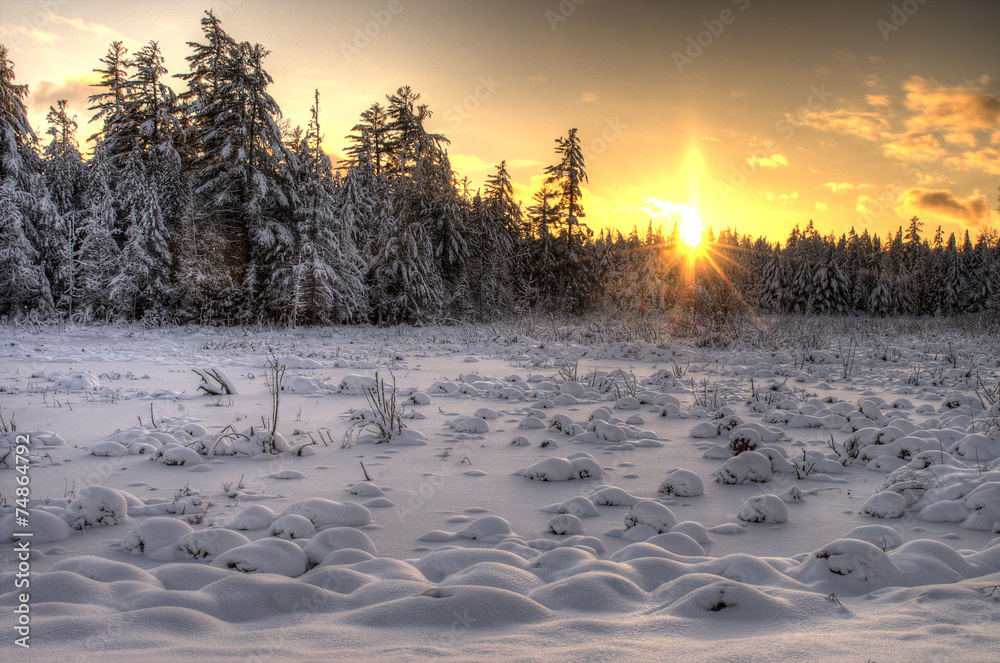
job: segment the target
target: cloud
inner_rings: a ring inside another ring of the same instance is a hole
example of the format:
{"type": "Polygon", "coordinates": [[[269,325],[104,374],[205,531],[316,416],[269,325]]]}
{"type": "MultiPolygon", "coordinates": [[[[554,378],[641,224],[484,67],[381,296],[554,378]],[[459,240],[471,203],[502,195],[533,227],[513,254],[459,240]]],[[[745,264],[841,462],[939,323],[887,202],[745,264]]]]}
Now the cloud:
{"type": "Polygon", "coordinates": [[[763,196],[767,201],[772,202],[791,203],[799,199],[799,194],[796,190],[789,193],[775,194],[771,192],[763,192],[763,196]]]}
{"type": "Polygon", "coordinates": [[[112,28],[99,24],[90,22],[80,18],[70,18],[53,14],[47,17],[52,23],[63,25],[77,31],[93,35],[107,41],[123,40],[121,35],[112,28]]]}
{"type": "Polygon", "coordinates": [[[986,196],[977,189],[972,195],[963,199],[955,196],[949,189],[928,189],[913,187],[902,194],[897,202],[896,212],[905,217],[911,213],[918,215],[923,214],[947,218],[956,221],[977,225],[989,220],[993,214],[986,196]]]}
{"type": "Polygon", "coordinates": [[[992,130],[1000,127],[1000,97],[988,93],[981,87],[968,85],[948,87],[940,84],[933,80],[914,75],[903,84],[906,94],[905,105],[914,114],[905,121],[908,132],[934,131],[942,129],[953,132],[966,132],[980,130],[992,130]]]}
{"type": "Polygon", "coordinates": [[[494,166],[488,163],[476,156],[464,154],[450,154],[449,157],[451,163],[452,169],[461,175],[465,175],[473,173],[480,173],[494,170],[494,166]]]}
{"type": "Polygon", "coordinates": [[[922,134],[914,135],[908,134],[883,145],[883,154],[888,157],[894,158],[904,162],[926,162],[935,161],[944,157],[947,153],[937,138],[931,134],[922,134]]]}
{"type": "Polygon", "coordinates": [[[529,77],[527,81],[534,83],[546,83],[549,79],[545,76],[541,74],[534,74],[529,77]]]}
{"type": "Polygon", "coordinates": [[[34,110],[43,113],[47,112],[49,106],[55,106],[58,100],[66,99],[68,103],[68,109],[71,114],[78,114],[81,126],[89,121],[92,114],[88,109],[88,97],[97,91],[91,85],[99,80],[96,74],[89,74],[81,77],[72,77],[57,82],[45,80],[34,86],[28,99],[30,107],[34,110]]]}
{"type": "Polygon", "coordinates": [[[589,92],[584,92],[581,97],[581,101],[586,102],[595,102],[600,98],[596,94],[589,92]]]}
{"type": "Polygon", "coordinates": [[[827,131],[855,136],[872,141],[878,141],[891,131],[891,125],[884,112],[859,111],[846,109],[825,110],[821,109],[813,111],[799,121],[802,125],[822,131],[827,131]]]}
{"type": "Polygon", "coordinates": [[[847,182],[839,183],[833,182],[829,182],[822,185],[824,187],[837,194],[853,190],[858,187],[855,185],[847,182]]]}
{"type": "Polygon", "coordinates": [[[772,169],[776,169],[780,167],[788,167],[788,159],[783,154],[776,153],[766,157],[749,156],[746,160],[747,164],[752,166],[772,169]]]}
{"type": "Polygon", "coordinates": [[[679,221],[685,214],[691,214],[693,209],[691,206],[685,204],[677,203],[667,200],[648,196],[644,199],[645,207],[642,209],[653,218],[666,218],[679,221]]]}
{"type": "Polygon", "coordinates": [[[968,151],[956,156],[945,159],[946,164],[958,170],[969,170],[980,171],[995,175],[1000,175],[1000,151],[992,147],[987,147],[977,151],[968,151]]]}
{"type": "Polygon", "coordinates": [[[22,43],[30,41],[39,44],[52,44],[62,40],[60,35],[37,28],[18,25],[0,25],[0,37],[2,37],[5,43],[11,43],[16,46],[22,43]]]}
{"type": "MultiPolygon", "coordinates": [[[[992,175],[1000,174],[1000,156],[994,146],[1000,137],[1000,96],[989,92],[985,86],[992,84],[992,79],[980,77],[978,81],[949,86],[921,76],[912,76],[903,83],[902,109],[893,106],[893,96],[885,94],[864,94],[864,103],[835,109],[820,109],[790,121],[822,131],[859,137],[880,145],[885,157],[905,163],[938,163],[949,169],[985,172],[992,175]]],[[[876,78],[862,76],[866,85],[876,78]]]]}
{"type": "Polygon", "coordinates": [[[825,212],[829,210],[829,206],[827,204],[820,201],[815,202],[815,208],[817,212],[825,212]]]}
{"type": "Polygon", "coordinates": [[[541,162],[536,160],[520,158],[522,159],[517,159],[507,160],[508,168],[521,168],[536,167],[541,165],[541,162]]]}
{"type": "Polygon", "coordinates": [[[882,87],[882,82],[881,77],[877,74],[861,74],[860,76],[865,86],[870,89],[877,89],[882,87]]]}

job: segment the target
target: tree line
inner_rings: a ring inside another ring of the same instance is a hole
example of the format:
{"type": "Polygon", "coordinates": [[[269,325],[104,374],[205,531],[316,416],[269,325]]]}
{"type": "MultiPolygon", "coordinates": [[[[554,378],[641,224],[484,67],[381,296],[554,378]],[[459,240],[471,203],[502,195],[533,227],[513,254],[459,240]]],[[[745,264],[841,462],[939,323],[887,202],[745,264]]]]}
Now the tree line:
{"type": "Polygon", "coordinates": [[[175,94],[156,41],[132,53],[115,41],[94,71],[101,77],[88,104],[99,124],[91,157],[84,159],[76,140],[77,122],[64,100],[49,108],[45,143],[29,127],[26,110],[27,86],[17,84],[6,47],[0,45],[0,315],[66,318],[78,321],[134,320],[233,324],[266,321],[290,324],[385,323],[491,319],[526,310],[586,311],[601,307],[638,311],[674,309],[711,316],[742,305],[753,309],[832,313],[923,313],[937,315],[996,307],[1000,245],[994,233],[983,232],[977,241],[921,237],[919,220],[884,242],[866,232],[835,238],[796,228],[782,247],[727,230],[706,242],[710,250],[692,262],[684,259],[676,224],[667,232],[651,223],[644,233],[592,232],[583,221],[582,186],[588,178],[576,128],[555,141],[555,163],[544,170],[545,182],[525,210],[516,201],[505,161],[475,193],[450,167],[447,138],[426,129],[432,112],[407,85],[363,111],[348,137],[344,162],[334,165],[324,150],[318,90],[305,128],[290,125],[267,90],[273,82],[263,65],[269,52],[263,46],[233,39],[210,10],[201,21],[202,41],[189,42],[188,71],[174,75],[185,89],[175,94]]]}

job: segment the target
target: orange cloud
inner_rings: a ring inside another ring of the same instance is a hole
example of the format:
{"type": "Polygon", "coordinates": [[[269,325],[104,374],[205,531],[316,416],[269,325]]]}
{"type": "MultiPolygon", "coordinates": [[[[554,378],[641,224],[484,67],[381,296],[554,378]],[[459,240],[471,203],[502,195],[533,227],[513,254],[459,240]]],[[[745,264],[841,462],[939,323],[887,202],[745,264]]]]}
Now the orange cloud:
{"type": "Polygon", "coordinates": [[[884,113],[879,113],[846,109],[837,110],[819,110],[811,112],[801,121],[803,125],[823,131],[828,131],[860,137],[872,141],[878,141],[892,130],[890,122],[884,117],[884,113]]]}
{"type": "Polygon", "coordinates": [[[917,132],[938,129],[945,129],[954,132],[966,132],[978,130],[993,130],[1000,126],[1000,97],[988,93],[980,87],[970,86],[947,87],[939,84],[935,81],[918,76],[913,76],[903,85],[906,93],[905,106],[915,114],[905,121],[909,132],[917,132]]]}
{"type": "Polygon", "coordinates": [[[788,167],[788,161],[787,157],[781,154],[776,153],[766,157],[749,156],[746,160],[748,165],[772,169],[776,169],[783,166],[788,167]]]}
{"type": "Polygon", "coordinates": [[[978,190],[964,199],[956,197],[949,189],[927,189],[915,187],[903,193],[897,203],[897,212],[904,217],[910,213],[925,214],[947,218],[956,221],[977,225],[990,220],[992,213],[987,197],[978,190]]]}
{"type": "Polygon", "coordinates": [[[78,114],[81,125],[86,123],[92,114],[87,110],[88,104],[87,98],[95,93],[92,83],[97,82],[96,74],[82,77],[70,78],[58,82],[48,81],[42,81],[32,88],[28,99],[30,107],[35,110],[43,113],[47,112],[49,106],[55,106],[57,101],[64,99],[68,100],[68,109],[71,114],[78,114]]]}
{"type": "Polygon", "coordinates": [[[884,145],[883,152],[887,157],[892,157],[904,162],[925,161],[934,161],[945,156],[946,152],[942,147],[938,139],[933,134],[923,134],[919,135],[905,135],[884,145]]]}
{"type": "Polygon", "coordinates": [[[976,170],[995,175],[1000,175],[1000,151],[992,147],[987,147],[977,151],[971,151],[965,152],[958,156],[950,157],[945,160],[946,164],[954,168],[961,170],[976,170]]]}

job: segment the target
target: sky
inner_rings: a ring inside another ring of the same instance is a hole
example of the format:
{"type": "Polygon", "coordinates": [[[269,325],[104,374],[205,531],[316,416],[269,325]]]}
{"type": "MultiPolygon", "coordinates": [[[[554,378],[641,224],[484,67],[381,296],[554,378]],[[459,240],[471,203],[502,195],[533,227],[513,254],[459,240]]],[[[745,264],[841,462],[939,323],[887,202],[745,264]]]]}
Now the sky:
{"type": "MultiPolygon", "coordinates": [[[[1000,175],[1000,2],[985,0],[810,1],[806,0],[512,0],[488,2],[483,0],[198,0],[148,1],[0,0],[0,40],[9,47],[18,82],[30,85],[29,118],[43,138],[47,108],[65,97],[83,125],[93,114],[86,108],[96,68],[112,40],[122,40],[132,53],[151,40],[158,41],[171,74],[187,71],[188,41],[201,41],[200,18],[211,7],[234,39],[261,43],[272,52],[264,63],[275,81],[270,91],[293,124],[306,125],[315,88],[321,94],[321,125],[327,151],[337,158],[362,110],[408,84],[434,112],[427,129],[447,135],[452,166],[475,190],[506,159],[519,198],[527,202],[542,183],[544,168],[556,161],[555,140],[577,127],[587,165],[584,206],[590,228],[644,229],[649,221],[669,227],[679,209],[695,208],[706,225],[780,241],[811,220],[822,235],[868,230],[883,236],[919,215],[927,237],[940,225],[946,234],[1000,228],[997,197],[1000,175]]],[[[81,127],[82,143],[95,127],[81,127]]]]}

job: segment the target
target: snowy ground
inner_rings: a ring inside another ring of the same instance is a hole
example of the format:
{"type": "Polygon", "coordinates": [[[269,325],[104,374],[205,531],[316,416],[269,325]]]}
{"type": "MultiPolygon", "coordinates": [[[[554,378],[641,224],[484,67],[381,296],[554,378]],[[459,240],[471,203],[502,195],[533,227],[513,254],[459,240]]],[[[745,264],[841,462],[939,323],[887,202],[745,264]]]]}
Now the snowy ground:
{"type": "Polygon", "coordinates": [[[30,438],[30,587],[18,587],[17,499],[16,434],[0,432],[0,554],[0,601],[10,660],[350,660],[762,660],[986,660],[1000,647],[1000,460],[1000,338],[947,324],[782,319],[773,335],[756,330],[725,348],[698,348],[689,341],[611,342],[601,328],[565,326],[277,331],[0,328],[0,416],[30,438]],[[407,428],[387,444],[372,444],[373,427],[361,428],[375,371],[392,385],[407,428]],[[269,357],[286,366],[276,437],[270,437],[269,357]],[[238,393],[205,396],[192,369],[220,369],[238,393]],[[30,650],[17,648],[16,616],[24,592],[30,593],[30,650]]]}

